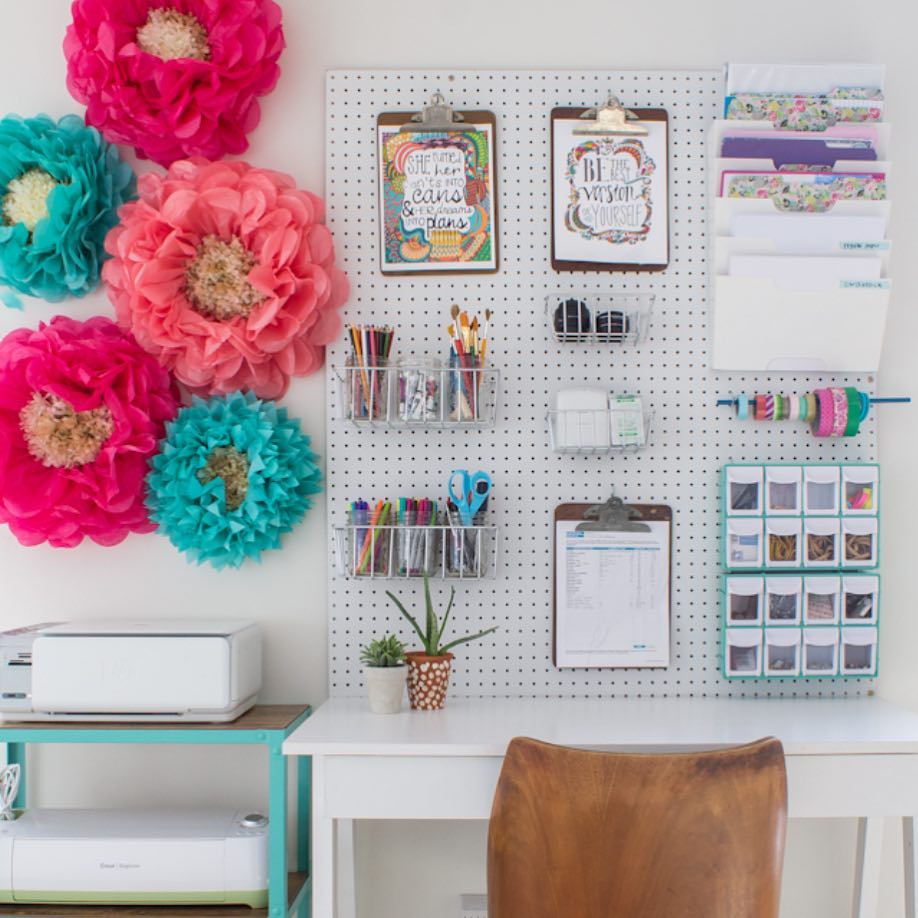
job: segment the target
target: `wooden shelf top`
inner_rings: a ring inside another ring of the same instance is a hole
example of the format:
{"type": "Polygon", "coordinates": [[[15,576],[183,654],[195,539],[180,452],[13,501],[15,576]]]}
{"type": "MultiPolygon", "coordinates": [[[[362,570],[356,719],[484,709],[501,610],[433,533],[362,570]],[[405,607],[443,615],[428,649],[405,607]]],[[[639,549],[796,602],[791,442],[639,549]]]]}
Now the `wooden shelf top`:
{"type": "Polygon", "coordinates": [[[178,731],[182,732],[211,731],[271,731],[286,730],[305,712],[309,710],[309,705],[299,704],[295,705],[257,705],[234,721],[228,723],[154,722],[37,722],[14,722],[0,721],[0,743],[4,730],[49,731],[92,731],[96,732],[137,730],[150,731],[178,731]]]}
{"type": "MultiPolygon", "coordinates": [[[[84,906],[62,905],[34,905],[30,904],[14,905],[0,905],[0,915],[58,918],[125,918],[266,918],[268,909],[252,909],[246,906],[228,906],[224,905],[210,906],[84,906]]],[[[292,903],[306,882],[306,873],[293,873],[288,876],[288,908],[292,903]]]]}

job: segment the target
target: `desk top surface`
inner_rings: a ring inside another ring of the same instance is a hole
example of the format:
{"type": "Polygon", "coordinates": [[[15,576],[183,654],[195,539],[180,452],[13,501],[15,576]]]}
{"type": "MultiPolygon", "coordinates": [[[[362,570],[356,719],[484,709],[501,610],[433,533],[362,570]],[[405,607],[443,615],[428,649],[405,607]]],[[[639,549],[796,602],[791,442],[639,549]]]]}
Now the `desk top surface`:
{"type": "Polygon", "coordinates": [[[852,699],[539,699],[451,698],[440,712],[403,711],[395,715],[372,715],[365,698],[332,698],[286,739],[283,748],[287,755],[448,756],[502,756],[511,737],[528,736],[558,744],[632,751],[707,747],[739,744],[772,735],[782,740],[788,755],[918,753],[918,713],[875,697],[852,699]]]}

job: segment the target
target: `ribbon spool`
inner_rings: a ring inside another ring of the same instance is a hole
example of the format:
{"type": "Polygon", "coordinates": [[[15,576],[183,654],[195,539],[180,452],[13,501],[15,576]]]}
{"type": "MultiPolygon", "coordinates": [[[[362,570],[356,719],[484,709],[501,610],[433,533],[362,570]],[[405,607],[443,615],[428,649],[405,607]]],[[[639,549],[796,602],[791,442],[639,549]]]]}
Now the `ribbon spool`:
{"type": "Polygon", "coordinates": [[[809,424],[814,435],[823,438],[856,436],[867,417],[873,404],[898,403],[911,403],[911,397],[890,397],[874,398],[853,387],[826,387],[801,395],[790,395],[763,393],[752,396],[741,394],[733,398],[717,400],[717,405],[733,405],[738,420],[783,420],[800,421],[809,424]]]}

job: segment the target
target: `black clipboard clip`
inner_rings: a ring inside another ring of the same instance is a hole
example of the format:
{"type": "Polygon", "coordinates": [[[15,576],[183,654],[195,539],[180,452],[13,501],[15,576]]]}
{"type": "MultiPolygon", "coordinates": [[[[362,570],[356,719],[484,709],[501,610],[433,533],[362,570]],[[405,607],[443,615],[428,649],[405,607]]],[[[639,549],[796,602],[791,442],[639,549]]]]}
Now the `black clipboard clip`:
{"type": "Polygon", "coordinates": [[[476,126],[466,123],[464,117],[461,113],[454,111],[441,92],[435,92],[432,96],[429,104],[419,113],[412,115],[410,121],[400,127],[400,132],[404,133],[433,132],[469,132],[478,130],[476,126]]]}
{"type": "Polygon", "coordinates": [[[610,94],[602,105],[585,111],[579,117],[585,121],[573,129],[574,135],[615,136],[640,136],[647,135],[648,129],[641,123],[637,114],[625,108],[616,96],[610,94]]]}
{"type": "Polygon", "coordinates": [[[640,522],[641,512],[635,508],[624,504],[621,498],[613,494],[605,503],[589,507],[584,513],[584,522],[580,523],[575,527],[575,531],[650,532],[650,528],[646,523],[640,522]]]}

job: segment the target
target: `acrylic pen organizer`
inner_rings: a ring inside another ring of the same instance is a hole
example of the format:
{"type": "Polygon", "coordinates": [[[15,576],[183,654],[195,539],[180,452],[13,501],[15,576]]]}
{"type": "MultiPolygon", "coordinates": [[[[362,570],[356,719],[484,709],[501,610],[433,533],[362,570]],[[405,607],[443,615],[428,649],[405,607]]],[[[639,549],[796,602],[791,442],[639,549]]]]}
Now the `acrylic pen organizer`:
{"type": "Polygon", "coordinates": [[[606,346],[623,345],[638,345],[646,338],[655,297],[653,293],[560,292],[545,295],[545,315],[548,329],[557,343],[606,346]]]}
{"type": "Polygon", "coordinates": [[[649,445],[652,430],[653,412],[642,412],[636,427],[629,422],[626,429],[622,429],[619,419],[621,414],[610,408],[598,409],[570,409],[550,410],[547,415],[549,442],[551,448],[555,453],[587,455],[639,450],[649,445]]]}
{"type": "Polygon", "coordinates": [[[496,577],[499,549],[499,531],[496,525],[479,524],[468,526],[447,523],[441,513],[436,524],[423,526],[350,524],[334,528],[337,570],[339,576],[363,579],[409,579],[427,576],[433,579],[484,580],[496,577]]]}
{"type": "Polygon", "coordinates": [[[448,364],[433,360],[406,359],[370,364],[348,362],[344,368],[337,370],[340,418],[361,426],[487,428],[495,425],[500,391],[500,370],[482,365],[478,359],[453,354],[448,364]]]}

